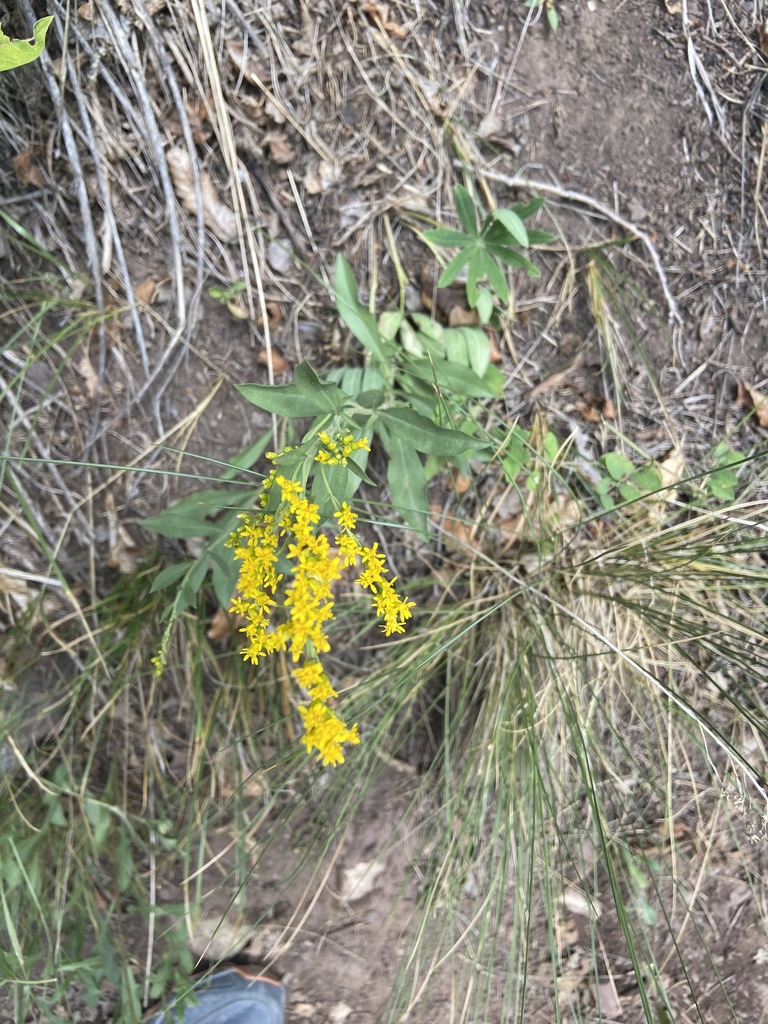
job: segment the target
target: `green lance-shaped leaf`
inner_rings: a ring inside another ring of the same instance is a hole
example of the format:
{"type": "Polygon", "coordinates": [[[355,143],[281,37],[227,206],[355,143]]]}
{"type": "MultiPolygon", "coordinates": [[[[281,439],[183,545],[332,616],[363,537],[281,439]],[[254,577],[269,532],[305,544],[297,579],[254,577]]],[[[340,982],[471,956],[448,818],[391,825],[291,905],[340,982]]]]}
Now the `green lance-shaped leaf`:
{"type": "Polygon", "coordinates": [[[426,537],[428,528],[427,513],[427,482],[424,468],[415,449],[406,438],[396,432],[387,431],[384,442],[389,457],[387,477],[393,503],[404,521],[422,536],[426,537]]]}
{"type": "Polygon", "coordinates": [[[386,361],[389,347],[381,335],[374,315],[359,302],[356,284],[352,270],[347,260],[340,253],[336,260],[334,284],[334,296],[339,316],[357,340],[381,361],[386,361]]]}

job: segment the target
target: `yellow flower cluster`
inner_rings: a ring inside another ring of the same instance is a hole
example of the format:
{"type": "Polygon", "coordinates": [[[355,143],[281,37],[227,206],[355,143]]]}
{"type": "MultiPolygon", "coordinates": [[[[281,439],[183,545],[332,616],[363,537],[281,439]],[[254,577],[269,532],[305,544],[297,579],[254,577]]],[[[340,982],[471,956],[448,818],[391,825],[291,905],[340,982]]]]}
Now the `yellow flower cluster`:
{"type": "MultiPolygon", "coordinates": [[[[327,536],[318,532],[319,507],[307,498],[301,484],[282,475],[275,468],[265,481],[258,512],[240,514],[241,524],[227,542],[241,562],[237,590],[230,611],[247,619],[243,630],[248,641],[241,654],[254,665],[265,656],[281,651],[290,652],[293,662],[306,661],[293,670],[297,683],[309,694],[310,706],[299,708],[304,727],[303,742],[309,752],[316,749],[324,765],[343,763],[342,745],[360,743],[356,725],[349,729],[327,703],[338,696],[316,656],[330,650],[327,631],[334,607],[333,583],[341,578],[344,568],[362,563],[363,569],[356,583],[374,595],[372,604],[381,618],[384,634],[402,633],[416,603],[405,600],[395,590],[396,577],[384,579],[390,573],[376,543],[369,547],[360,544],[355,534],[357,515],[345,501],[334,515],[338,529],[333,549],[327,536]],[[288,581],[277,569],[281,558],[292,564],[288,581]],[[278,589],[287,615],[275,617],[278,589]]],[[[327,464],[345,463],[350,453],[367,447],[367,439],[355,442],[350,434],[334,439],[321,432],[327,464]]],[[[280,456],[270,453],[274,461],[280,456]]]]}
{"type": "Polygon", "coordinates": [[[315,456],[315,461],[327,465],[339,465],[346,466],[350,455],[359,450],[370,451],[366,438],[355,440],[352,434],[330,436],[326,431],[320,431],[318,437],[322,446],[315,456]]]}

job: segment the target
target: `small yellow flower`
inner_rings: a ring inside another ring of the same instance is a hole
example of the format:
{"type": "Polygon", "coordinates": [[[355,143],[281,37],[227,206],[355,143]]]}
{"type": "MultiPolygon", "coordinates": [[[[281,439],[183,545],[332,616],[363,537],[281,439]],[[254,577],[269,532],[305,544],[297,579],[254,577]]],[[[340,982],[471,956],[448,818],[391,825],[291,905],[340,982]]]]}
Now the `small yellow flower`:
{"type": "Polygon", "coordinates": [[[334,517],[338,520],[340,527],[352,532],[355,530],[358,516],[350,507],[347,502],[343,502],[340,510],[334,513],[334,517]]]}

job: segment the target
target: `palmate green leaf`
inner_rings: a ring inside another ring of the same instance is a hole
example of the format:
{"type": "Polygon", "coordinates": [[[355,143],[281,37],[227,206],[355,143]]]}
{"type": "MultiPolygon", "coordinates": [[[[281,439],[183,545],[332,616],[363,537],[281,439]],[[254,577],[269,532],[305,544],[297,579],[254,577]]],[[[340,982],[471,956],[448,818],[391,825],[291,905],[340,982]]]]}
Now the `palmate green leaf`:
{"type": "Polygon", "coordinates": [[[500,208],[493,211],[491,215],[496,222],[501,223],[517,244],[523,247],[529,247],[528,232],[521,218],[511,209],[500,208]]]}
{"type": "Polygon", "coordinates": [[[498,263],[489,252],[482,250],[482,263],[484,274],[493,290],[500,299],[505,303],[509,301],[509,289],[504,275],[498,263]]]}
{"type": "Polygon", "coordinates": [[[512,206],[512,210],[521,220],[525,220],[542,208],[545,203],[545,197],[537,196],[525,203],[518,203],[512,206]]]}
{"type": "Polygon", "coordinates": [[[12,39],[4,34],[0,25],[0,71],[7,71],[27,64],[38,58],[43,51],[47,32],[53,20],[53,16],[48,16],[37,21],[33,27],[33,40],[12,39]]]}
{"type": "Polygon", "coordinates": [[[466,291],[468,301],[471,308],[475,308],[478,300],[478,284],[485,277],[483,259],[485,254],[482,249],[478,247],[474,252],[471,258],[467,274],[466,291]]]}
{"type": "Polygon", "coordinates": [[[386,425],[388,436],[392,438],[398,438],[411,448],[429,455],[453,456],[481,446],[480,442],[461,431],[440,427],[424,416],[407,407],[399,407],[381,410],[379,414],[382,422],[386,425]]]}
{"type": "Polygon", "coordinates": [[[478,289],[476,305],[477,312],[482,323],[489,324],[494,310],[494,303],[492,294],[487,288],[483,287],[478,289]]]}
{"type": "Polygon", "coordinates": [[[338,414],[350,396],[344,392],[334,383],[323,383],[305,360],[295,369],[293,382],[286,385],[267,385],[251,384],[237,385],[237,389],[247,401],[268,412],[294,418],[319,415],[323,413],[338,414]]]}
{"type": "Polygon", "coordinates": [[[539,278],[541,275],[539,269],[532,262],[515,250],[507,246],[497,243],[488,241],[487,246],[488,250],[502,262],[507,264],[525,269],[529,275],[534,278],[539,278]]]}
{"type": "Polygon", "coordinates": [[[552,243],[556,240],[556,236],[549,232],[533,229],[528,229],[529,246],[547,245],[552,243]]]}
{"type": "Polygon", "coordinates": [[[389,457],[387,477],[393,503],[404,521],[423,537],[427,536],[428,525],[427,514],[427,482],[424,468],[416,451],[400,433],[386,431],[385,446],[389,457]]]}
{"type": "Polygon", "coordinates": [[[463,248],[445,267],[438,281],[438,288],[446,287],[455,281],[465,266],[471,259],[475,250],[474,246],[463,248]]]}
{"type": "Polygon", "coordinates": [[[458,216],[465,230],[470,236],[474,237],[478,236],[477,211],[476,204],[469,192],[464,186],[457,185],[454,190],[454,198],[458,216]]]}
{"type": "Polygon", "coordinates": [[[340,253],[336,260],[334,284],[334,297],[339,316],[357,340],[383,363],[388,357],[390,347],[381,336],[374,315],[359,302],[356,283],[349,263],[340,253]]]}
{"type": "Polygon", "coordinates": [[[440,247],[462,247],[472,244],[473,240],[472,236],[466,234],[452,229],[442,228],[428,230],[424,232],[424,238],[428,241],[440,247]]]}

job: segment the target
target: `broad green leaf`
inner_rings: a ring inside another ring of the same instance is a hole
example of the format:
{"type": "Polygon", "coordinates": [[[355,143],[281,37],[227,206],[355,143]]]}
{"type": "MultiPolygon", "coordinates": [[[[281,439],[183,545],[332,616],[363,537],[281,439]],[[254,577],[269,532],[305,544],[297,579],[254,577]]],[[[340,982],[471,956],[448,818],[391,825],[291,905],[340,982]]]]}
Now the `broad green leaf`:
{"type": "Polygon", "coordinates": [[[614,485],[614,481],[609,477],[602,477],[595,485],[595,491],[599,494],[606,494],[614,485]]]}
{"type": "Polygon", "coordinates": [[[438,288],[448,287],[459,276],[465,265],[471,260],[474,250],[471,246],[463,249],[446,265],[438,281],[438,288]]]}
{"type": "Polygon", "coordinates": [[[38,58],[43,51],[47,32],[53,20],[53,16],[47,16],[37,21],[33,27],[33,38],[29,40],[12,39],[3,34],[0,25],[0,71],[7,71],[27,64],[38,58]]]}
{"type": "Polygon", "coordinates": [[[458,216],[465,230],[470,236],[474,237],[478,236],[477,213],[477,208],[475,202],[467,189],[463,186],[457,185],[454,190],[454,198],[458,216]]]}
{"type": "Polygon", "coordinates": [[[604,455],[603,461],[608,472],[614,481],[618,481],[634,471],[634,466],[630,460],[618,452],[612,452],[604,455]]]}
{"type": "Polygon", "coordinates": [[[494,306],[493,297],[490,291],[484,287],[478,289],[476,305],[476,309],[482,323],[489,323],[494,311],[494,306]]]}
{"type": "Polygon", "coordinates": [[[399,332],[399,339],[403,349],[407,354],[418,358],[424,356],[424,348],[417,333],[408,321],[404,321],[399,332]]]}
{"type": "Polygon", "coordinates": [[[480,447],[480,443],[461,431],[439,427],[430,420],[409,408],[399,407],[380,411],[380,417],[387,427],[387,432],[390,438],[399,438],[407,445],[421,452],[431,455],[454,456],[473,448],[480,447]]]}
{"type": "Polygon", "coordinates": [[[476,327],[462,327],[453,329],[459,331],[464,337],[466,345],[469,366],[479,378],[483,378],[490,364],[490,344],[488,336],[484,330],[476,327]]]}
{"type": "Polygon", "coordinates": [[[712,496],[722,501],[731,502],[735,500],[736,486],[738,482],[738,478],[730,470],[720,470],[713,474],[707,482],[707,488],[712,496]]]}
{"type": "Polygon", "coordinates": [[[380,335],[376,320],[372,313],[359,302],[356,283],[350,265],[340,253],[336,259],[334,286],[334,294],[337,310],[342,320],[356,339],[374,354],[383,363],[387,358],[387,345],[380,335]]]}
{"type": "Polygon", "coordinates": [[[498,398],[502,395],[506,381],[505,375],[494,365],[489,365],[482,377],[482,379],[492,397],[498,398]]]}
{"type": "Polygon", "coordinates": [[[176,539],[212,536],[219,532],[220,527],[210,521],[210,517],[216,517],[223,508],[232,508],[234,504],[244,503],[246,508],[252,502],[255,491],[250,491],[240,496],[233,491],[210,489],[205,489],[184,498],[159,514],[142,520],[143,526],[163,536],[176,539]]]}
{"type": "Polygon", "coordinates": [[[546,11],[547,19],[550,28],[554,33],[559,28],[559,17],[556,9],[553,5],[552,7],[548,7],[546,11]]]}
{"type": "Polygon", "coordinates": [[[398,433],[388,431],[385,444],[389,458],[387,476],[393,503],[405,522],[423,537],[427,536],[428,523],[427,518],[427,482],[423,466],[415,449],[398,433]]]}
{"type": "Polygon", "coordinates": [[[431,361],[427,359],[413,360],[407,367],[408,372],[422,380],[461,397],[473,397],[480,398],[497,396],[495,390],[469,368],[443,360],[431,361]]]}
{"type": "Polygon", "coordinates": [[[443,326],[426,314],[416,312],[410,315],[413,322],[418,328],[422,335],[430,339],[442,342],[444,335],[444,330],[443,326]]]}
{"type": "Polygon", "coordinates": [[[380,314],[378,323],[378,327],[380,335],[385,341],[392,342],[396,336],[404,318],[402,313],[398,311],[385,311],[380,314]]]}
{"type": "Polygon", "coordinates": [[[223,609],[228,610],[237,581],[241,563],[234,558],[232,549],[223,547],[223,542],[219,547],[211,550],[212,574],[212,584],[217,601],[223,609]]]}
{"type": "Polygon", "coordinates": [[[647,493],[656,491],[660,489],[662,485],[662,477],[660,471],[655,467],[649,466],[633,472],[629,478],[630,483],[640,490],[647,493]]]}
{"type": "Polygon", "coordinates": [[[295,418],[317,415],[323,413],[338,414],[349,396],[334,383],[323,383],[305,360],[295,369],[293,382],[285,385],[269,385],[251,384],[237,385],[237,389],[247,401],[268,412],[295,418]]]}
{"type": "Polygon", "coordinates": [[[160,572],[153,582],[151,589],[151,594],[170,586],[186,575],[193,563],[192,561],[185,561],[167,567],[160,572]]]}
{"type": "Polygon", "coordinates": [[[466,339],[460,330],[448,328],[444,331],[445,347],[445,355],[448,360],[463,366],[469,366],[469,359],[466,339]]]}
{"type": "Polygon", "coordinates": [[[464,247],[472,243],[472,236],[452,229],[442,228],[428,230],[424,232],[424,238],[428,241],[437,246],[450,248],[455,247],[464,247]]]}
{"type": "Polygon", "coordinates": [[[618,486],[619,493],[624,501],[632,502],[637,500],[642,497],[642,491],[628,483],[620,483],[618,486]]]}
{"type": "Polygon", "coordinates": [[[547,431],[545,435],[543,443],[544,455],[550,465],[554,463],[560,450],[560,441],[556,434],[551,431],[547,431]]]}
{"type": "Polygon", "coordinates": [[[511,209],[500,208],[493,211],[492,215],[495,220],[503,225],[517,244],[523,247],[529,247],[528,232],[521,218],[511,209]]]}

